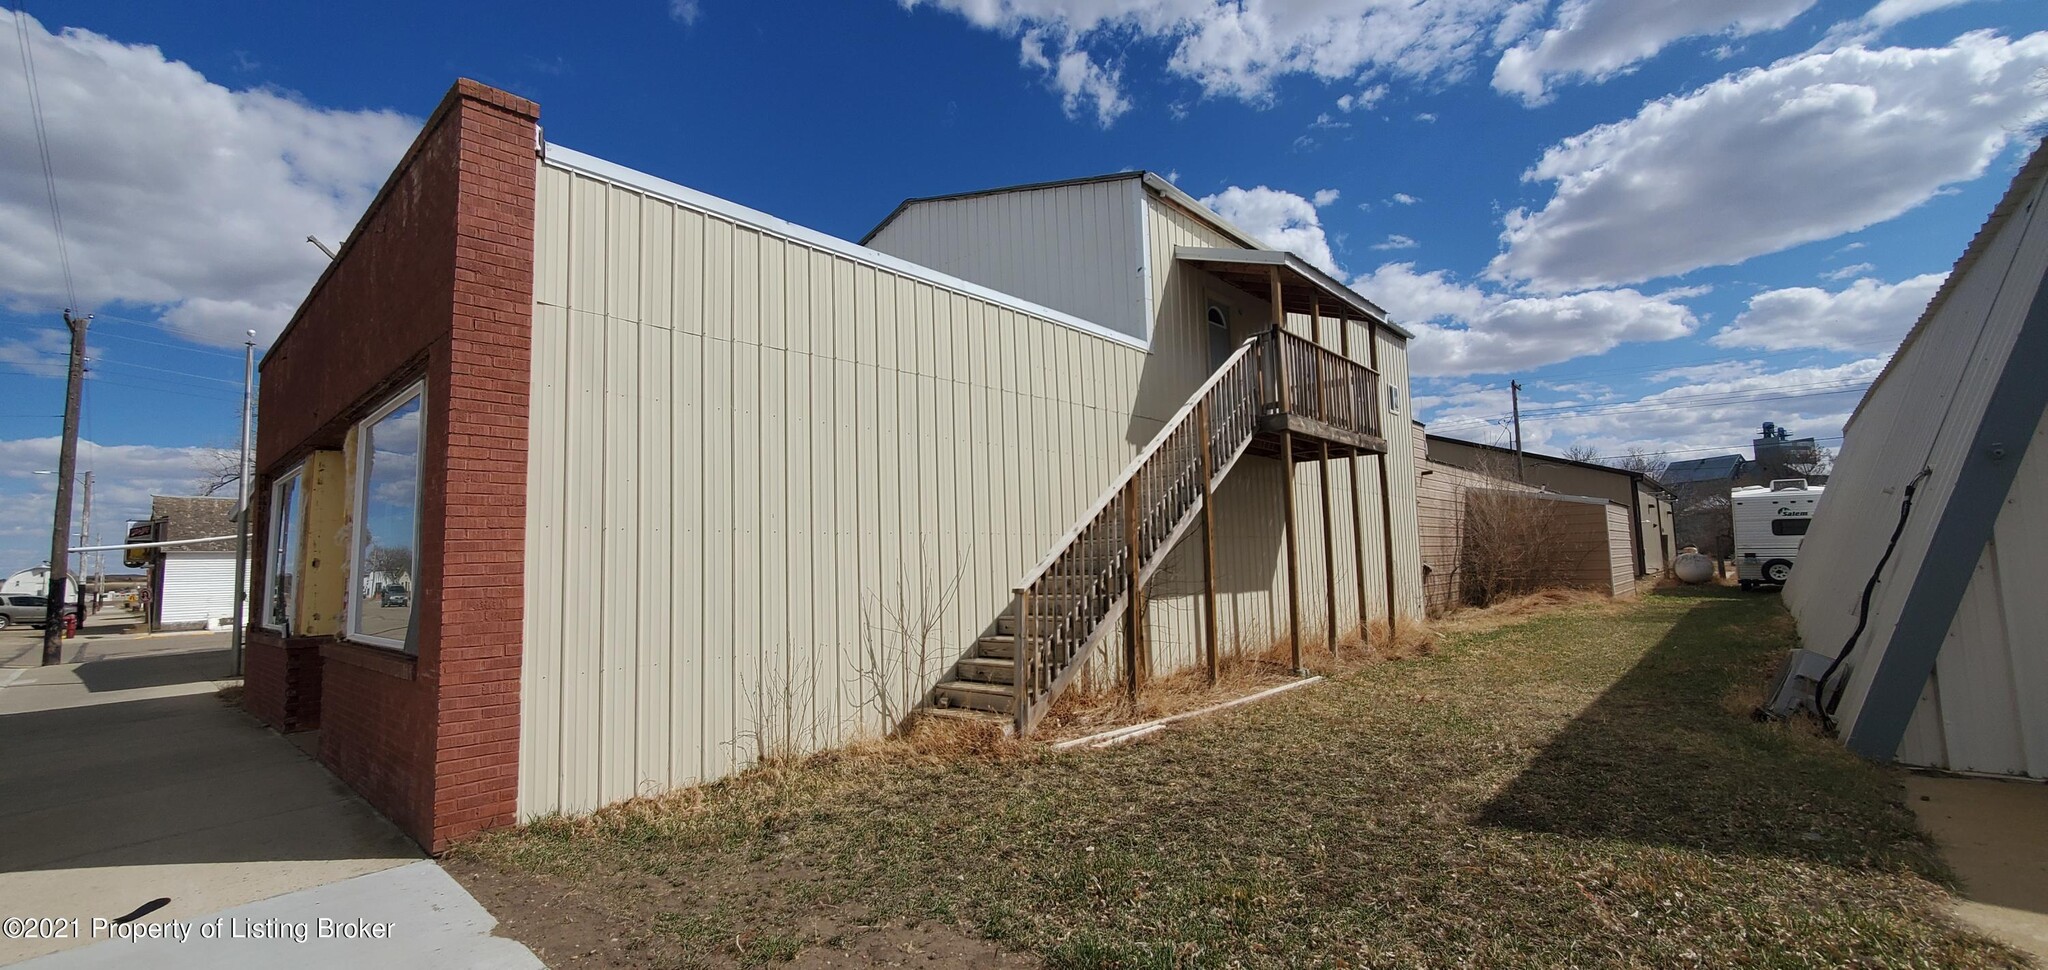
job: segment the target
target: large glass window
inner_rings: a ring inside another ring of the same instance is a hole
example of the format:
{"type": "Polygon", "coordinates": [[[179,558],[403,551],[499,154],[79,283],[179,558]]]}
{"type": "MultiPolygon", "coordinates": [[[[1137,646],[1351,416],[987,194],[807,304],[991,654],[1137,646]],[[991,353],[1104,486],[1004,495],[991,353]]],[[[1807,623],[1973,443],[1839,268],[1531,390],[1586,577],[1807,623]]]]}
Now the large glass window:
{"type": "Polygon", "coordinates": [[[298,581],[297,571],[303,539],[302,469],[294,469],[273,483],[270,494],[265,590],[260,622],[266,627],[290,635],[293,618],[292,609],[298,581]]]}
{"type": "Polygon", "coordinates": [[[414,653],[413,619],[419,503],[420,456],[423,432],[423,389],[416,384],[359,424],[349,620],[351,638],[414,653]]]}
{"type": "Polygon", "coordinates": [[[1800,518],[1796,519],[1772,519],[1772,533],[1777,536],[1804,536],[1808,531],[1811,523],[1811,519],[1800,518]]]}

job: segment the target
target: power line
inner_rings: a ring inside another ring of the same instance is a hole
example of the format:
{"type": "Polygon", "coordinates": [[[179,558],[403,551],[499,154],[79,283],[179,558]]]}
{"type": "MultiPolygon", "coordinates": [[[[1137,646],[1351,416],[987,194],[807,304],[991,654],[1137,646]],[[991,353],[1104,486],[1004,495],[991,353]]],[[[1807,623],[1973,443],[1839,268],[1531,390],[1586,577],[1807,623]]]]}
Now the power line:
{"type": "Polygon", "coordinates": [[[61,209],[58,198],[53,165],[26,16],[21,1],[17,0],[15,7],[15,20],[35,133],[57,244],[59,259],[67,296],[72,307],[79,305],[69,258],[61,209]]]}

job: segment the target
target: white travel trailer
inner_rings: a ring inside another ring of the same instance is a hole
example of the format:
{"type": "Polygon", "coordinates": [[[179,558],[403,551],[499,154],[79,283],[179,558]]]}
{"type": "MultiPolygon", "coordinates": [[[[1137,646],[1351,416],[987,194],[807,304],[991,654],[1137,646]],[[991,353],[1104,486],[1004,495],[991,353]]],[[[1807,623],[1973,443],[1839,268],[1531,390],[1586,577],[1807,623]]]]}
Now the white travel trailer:
{"type": "Polygon", "coordinates": [[[1778,479],[1767,486],[1749,486],[1731,491],[1731,508],[1738,578],[1743,589],[1752,589],[1763,583],[1782,585],[1789,579],[1802,539],[1807,533],[1824,490],[1822,486],[1809,485],[1804,479],[1778,479]]]}

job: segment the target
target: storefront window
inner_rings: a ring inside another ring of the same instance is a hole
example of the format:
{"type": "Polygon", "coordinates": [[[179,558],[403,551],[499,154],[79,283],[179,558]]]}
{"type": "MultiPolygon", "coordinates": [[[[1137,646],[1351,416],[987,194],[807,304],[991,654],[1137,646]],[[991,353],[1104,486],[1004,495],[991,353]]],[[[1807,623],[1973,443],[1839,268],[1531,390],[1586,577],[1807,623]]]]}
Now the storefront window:
{"type": "Polygon", "coordinates": [[[297,571],[303,537],[302,469],[295,469],[276,481],[271,488],[269,510],[270,526],[268,538],[264,606],[259,620],[265,627],[291,635],[292,607],[297,587],[297,571]]]}
{"type": "Polygon", "coordinates": [[[423,407],[423,388],[416,385],[385,405],[359,426],[349,618],[350,638],[415,653],[414,611],[423,407]]]}

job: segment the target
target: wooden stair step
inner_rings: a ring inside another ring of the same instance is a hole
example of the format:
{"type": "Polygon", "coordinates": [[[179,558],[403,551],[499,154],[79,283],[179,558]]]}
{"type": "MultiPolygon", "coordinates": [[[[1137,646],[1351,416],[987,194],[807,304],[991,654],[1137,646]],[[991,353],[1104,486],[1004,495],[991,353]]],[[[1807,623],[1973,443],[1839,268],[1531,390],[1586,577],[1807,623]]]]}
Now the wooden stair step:
{"type": "Polygon", "coordinates": [[[1015,662],[1011,659],[986,657],[969,657],[958,662],[956,666],[957,675],[960,679],[992,684],[1010,685],[1014,683],[1015,662]]]}
{"type": "Polygon", "coordinates": [[[984,657],[1010,659],[1014,658],[1016,646],[1014,617],[1007,614],[998,620],[998,628],[1010,631],[995,635],[978,638],[975,652],[976,656],[984,657]]]}
{"type": "Polygon", "coordinates": [[[983,683],[958,679],[941,682],[935,690],[939,706],[1000,713],[1011,713],[1014,698],[1012,686],[983,683]]]}

